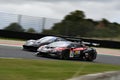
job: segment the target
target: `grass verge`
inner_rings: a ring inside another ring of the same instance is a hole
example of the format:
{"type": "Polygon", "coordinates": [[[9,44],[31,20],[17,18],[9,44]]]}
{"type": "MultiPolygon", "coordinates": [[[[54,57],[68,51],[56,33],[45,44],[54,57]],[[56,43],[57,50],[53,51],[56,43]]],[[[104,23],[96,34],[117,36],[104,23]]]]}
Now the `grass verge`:
{"type": "Polygon", "coordinates": [[[0,79],[3,80],[64,80],[69,78],[76,77],[82,75],[93,73],[97,73],[99,72],[120,70],[120,66],[111,65],[105,64],[101,64],[89,62],[70,61],[56,60],[35,60],[19,59],[0,59],[0,79]]]}

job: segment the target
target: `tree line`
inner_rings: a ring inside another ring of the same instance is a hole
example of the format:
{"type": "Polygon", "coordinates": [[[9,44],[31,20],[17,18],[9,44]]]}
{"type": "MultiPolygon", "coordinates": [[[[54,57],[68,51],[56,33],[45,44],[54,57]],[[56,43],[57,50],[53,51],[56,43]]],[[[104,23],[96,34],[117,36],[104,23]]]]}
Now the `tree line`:
{"type": "Polygon", "coordinates": [[[11,23],[10,25],[4,28],[4,30],[13,31],[22,32],[35,33],[37,32],[32,28],[30,28],[26,30],[19,24],[17,23],[11,23]]]}
{"type": "Polygon", "coordinates": [[[44,30],[43,33],[46,34],[62,35],[70,36],[83,37],[104,37],[102,38],[106,37],[105,38],[109,37],[107,38],[112,37],[110,38],[115,37],[120,37],[120,24],[119,24],[115,22],[111,22],[104,18],[103,19],[99,21],[95,21],[92,19],[87,19],[83,11],[77,10],[75,11],[74,11],[64,17],[64,19],[60,22],[55,24],[52,28],[53,29],[48,30],[44,30]]]}

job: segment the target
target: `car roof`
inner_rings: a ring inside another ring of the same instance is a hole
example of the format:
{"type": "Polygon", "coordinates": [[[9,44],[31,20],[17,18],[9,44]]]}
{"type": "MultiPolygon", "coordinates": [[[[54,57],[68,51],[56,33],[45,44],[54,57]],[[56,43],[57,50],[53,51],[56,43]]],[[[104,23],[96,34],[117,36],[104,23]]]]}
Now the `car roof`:
{"type": "MultiPolygon", "coordinates": [[[[58,38],[58,36],[44,36],[47,37],[54,37],[58,38]]],[[[61,38],[60,36],[59,38],[61,38]]]]}
{"type": "Polygon", "coordinates": [[[47,45],[53,47],[60,47],[61,45],[61,47],[70,45],[72,42],[68,41],[56,41],[58,42],[54,42],[47,45]]]}
{"type": "Polygon", "coordinates": [[[70,44],[74,42],[68,41],[58,41],[56,42],[51,43],[48,45],[55,44],[70,44]]]}

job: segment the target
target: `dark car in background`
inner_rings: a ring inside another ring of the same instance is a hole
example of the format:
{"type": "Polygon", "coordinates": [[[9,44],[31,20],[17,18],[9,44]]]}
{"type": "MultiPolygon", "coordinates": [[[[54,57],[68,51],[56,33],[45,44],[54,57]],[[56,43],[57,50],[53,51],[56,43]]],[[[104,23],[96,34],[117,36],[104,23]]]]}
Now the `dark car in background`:
{"type": "Polygon", "coordinates": [[[33,39],[26,41],[26,42],[23,46],[23,50],[36,51],[37,51],[37,50],[40,46],[48,44],[53,42],[60,41],[66,41],[66,40],[60,37],[50,36],[47,36],[43,37],[37,40],[31,40],[33,39]]]}
{"type": "Polygon", "coordinates": [[[96,59],[97,53],[95,49],[84,45],[84,44],[76,42],[64,41],[57,41],[59,42],[54,42],[47,45],[40,46],[37,51],[36,55],[39,56],[56,57],[60,59],[78,59],[88,61],[94,61],[92,60],[96,59]]]}

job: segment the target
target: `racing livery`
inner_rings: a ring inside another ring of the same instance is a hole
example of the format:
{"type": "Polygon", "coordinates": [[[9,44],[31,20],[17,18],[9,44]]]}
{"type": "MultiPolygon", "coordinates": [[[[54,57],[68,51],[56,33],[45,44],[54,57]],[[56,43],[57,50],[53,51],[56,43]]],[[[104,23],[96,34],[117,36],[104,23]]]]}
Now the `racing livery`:
{"type": "Polygon", "coordinates": [[[76,42],[64,41],[57,41],[59,42],[54,42],[47,45],[42,46],[38,48],[36,55],[39,56],[45,56],[56,57],[60,59],[75,59],[73,58],[77,59],[89,61],[94,61],[92,60],[96,59],[97,53],[95,49],[84,45],[84,44],[76,42]]]}

